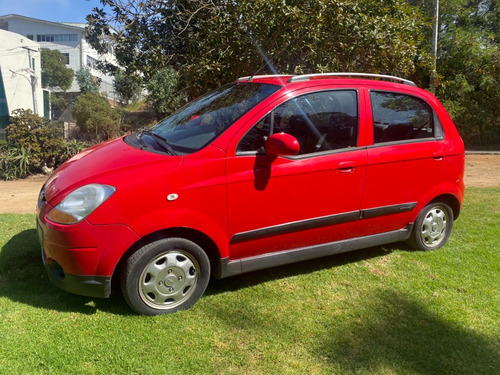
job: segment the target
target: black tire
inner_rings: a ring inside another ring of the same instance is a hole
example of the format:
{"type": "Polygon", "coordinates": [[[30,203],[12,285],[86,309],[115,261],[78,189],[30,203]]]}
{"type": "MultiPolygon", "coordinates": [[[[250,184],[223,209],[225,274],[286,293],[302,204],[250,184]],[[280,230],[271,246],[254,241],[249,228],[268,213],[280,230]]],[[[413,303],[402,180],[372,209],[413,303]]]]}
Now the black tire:
{"type": "Polygon", "coordinates": [[[190,308],[204,293],[210,277],[210,263],[207,255],[197,244],[182,238],[166,238],[149,243],[138,250],[129,257],[121,273],[121,289],[127,303],[138,313],[148,315],[155,315],[171,313],[190,308]]]}
{"type": "Polygon", "coordinates": [[[409,245],[418,250],[425,251],[435,250],[440,248],[445,245],[452,231],[454,217],[453,216],[453,212],[449,206],[449,205],[443,202],[431,202],[420,212],[415,221],[413,230],[408,242],[409,245]]]}

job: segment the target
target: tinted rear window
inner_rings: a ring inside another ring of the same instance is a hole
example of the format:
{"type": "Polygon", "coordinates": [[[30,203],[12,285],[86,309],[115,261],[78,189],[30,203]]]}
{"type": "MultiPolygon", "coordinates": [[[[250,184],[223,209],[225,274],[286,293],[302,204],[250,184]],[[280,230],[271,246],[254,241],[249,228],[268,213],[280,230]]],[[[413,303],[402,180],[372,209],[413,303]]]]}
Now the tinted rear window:
{"type": "Polygon", "coordinates": [[[431,107],[424,101],[418,98],[408,95],[396,93],[371,91],[370,95],[372,106],[374,134],[374,143],[380,143],[430,138],[435,137],[434,122],[434,116],[431,107]]]}

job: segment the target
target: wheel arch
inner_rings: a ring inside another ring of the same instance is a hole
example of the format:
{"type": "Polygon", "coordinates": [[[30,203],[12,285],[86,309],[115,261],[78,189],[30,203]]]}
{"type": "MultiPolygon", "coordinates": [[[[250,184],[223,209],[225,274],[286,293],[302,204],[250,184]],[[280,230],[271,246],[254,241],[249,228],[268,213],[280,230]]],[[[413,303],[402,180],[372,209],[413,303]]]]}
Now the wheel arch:
{"type": "Polygon", "coordinates": [[[176,227],[156,231],[143,237],[135,243],[122,255],[113,272],[112,279],[114,287],[118,286],[121,271],[125,263],[130,256],[146,244],[159,239],[177,237],[185,239],[193,242],[200,246],[207,255],[210,261],[211,271],[211,275],[220,275],[220,261],[221,257],[219,249],[214,241],[207,235],[195,229],[182,227],[176,227]]]}
{"type": "Polygon", "coordinates": [[[447,204],[452,209],[453,215],[453,219],[455,220],[459,217],[461,209],[461,204],[458,198],[455,196],[451,194],[443,194],[438,196],[431,200],[428,204],[436,202],[443,202],[447,204]]]}

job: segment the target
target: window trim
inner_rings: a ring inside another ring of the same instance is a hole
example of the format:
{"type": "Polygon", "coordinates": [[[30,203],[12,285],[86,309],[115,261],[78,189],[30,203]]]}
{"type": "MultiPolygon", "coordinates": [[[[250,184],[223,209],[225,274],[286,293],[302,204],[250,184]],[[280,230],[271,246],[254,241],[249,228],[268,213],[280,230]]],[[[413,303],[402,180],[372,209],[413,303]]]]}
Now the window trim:
{"type": "MultiPolygon", "coordinates": [[[[291,100],[293,100],[309,94],[315,94],[324,92],[343,91],[354,91],[356,95],[356,107],[357,123],[356,146],[337,149],[327,150],[298,155],[287,155],[282,157],[293,160],[300,160],[309,158],[337,153],[357,150],[365,148],[367,146],[359,146],[360,128],[361,121],[360,120],[360,92],[359,88],[349,88],[343,87],[341,88],[326,88],[318,90],[314,90],[303,92],[295,96],[286,97],[286,99],[278,104],[273,104],[272,108],[257,120],[253,121],[252,125],[247,130],[239,139],[236,145],[235,152],[235,156],[251,156],[264,155],[259,150],[249,151],[238,151],[238,148],[241,141],[254,127],[258,123],[270,114],[274,116],[275,109],[291,100]]],[[[274,129],[270,125],[270,132],[269,136],[273,134],[274,129]]]]}

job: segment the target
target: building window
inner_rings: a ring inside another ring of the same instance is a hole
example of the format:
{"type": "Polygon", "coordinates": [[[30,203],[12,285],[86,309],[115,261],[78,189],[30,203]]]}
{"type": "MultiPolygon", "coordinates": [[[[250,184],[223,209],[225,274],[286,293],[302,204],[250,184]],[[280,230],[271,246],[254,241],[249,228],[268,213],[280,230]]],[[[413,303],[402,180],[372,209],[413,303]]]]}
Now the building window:
{"type": "Polygon", "coordinates": [[[67,66],[70,62],[70,60],[69,53],[62,53],[62,54],[65,58],[65,63],[67,66]]]}
{"type": "Polygon", "coordinates": [[[37,37],[37,42],[58,42],[77,41],[78,39],[78,35],[76,34],[38,34],[37,37]]]}
{"type": "Polygon", "coordinates": [[[46,35],[37,35],[37,42],[54,42],[54,35],[48,34],[44,34],[46,35]]]}
{"type": "Polygon", "coordinates": [[[98,68],[98,60],[90,56],[87,56],[87,66],[89,66],[89,67],[97,70],[98,68]]]}
{"type": "Polygon", "coordinates": [[[28,39],[33,40],[34,40],[34,35],[32,34],[28,34],[27,37],[28,39]]]}

